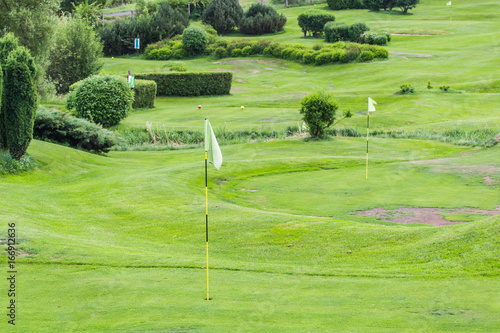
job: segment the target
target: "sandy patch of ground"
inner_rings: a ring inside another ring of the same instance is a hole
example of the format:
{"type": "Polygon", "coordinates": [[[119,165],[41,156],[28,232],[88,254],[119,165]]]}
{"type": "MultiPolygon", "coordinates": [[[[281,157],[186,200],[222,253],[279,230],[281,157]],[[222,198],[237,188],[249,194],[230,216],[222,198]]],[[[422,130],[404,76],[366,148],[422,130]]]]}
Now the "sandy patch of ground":
{"type": "Polygon", "coordinates": [[[372,216],[384,221],[402,224],[407,224],[416,223],[427,224],[437,226],[453,225],[454,224],[467,223],[464,221],[450,221],[445,219],[441,214],[446,214],[450,215],[457,214],[468,214],[482,216],[487,216],[500,215],[500,204],[496,210],[486,210],[470,208],[452,209],[430,208],[406,208],[402,207],[390,210],[380,208],[376,208],[369,210],[355,212],[356,214],[366,216],[372,216]]]}
{"type": "Polygon", "coordinates": [[[241,83],[247,83],[247,82],[241,79],[237,79],[234,81],[241,83]]]}

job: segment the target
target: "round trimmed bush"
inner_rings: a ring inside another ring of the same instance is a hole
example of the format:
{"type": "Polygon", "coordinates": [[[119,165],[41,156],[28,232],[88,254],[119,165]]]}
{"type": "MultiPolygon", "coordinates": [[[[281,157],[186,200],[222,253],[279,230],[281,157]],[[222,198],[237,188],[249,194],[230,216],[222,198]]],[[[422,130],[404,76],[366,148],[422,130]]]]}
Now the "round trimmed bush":
{"type": "Polygon", "coordinates": [[[374,59],[374,53],[370,51],[362,51],[358,57],[357,60],[362,62],[366,62],[370,61],[374,59]]]}
{"type": "Polygon", "coordinates": [[[217,47],[214,52],[214,57],[218,59],[224,58],[228,56],[227,50],[224,47],[220,46],[222,47],[217,47]]]}
{"type": "Polygon", "coordinates": [[[207,46],[209,41],[207,32],[203,28],[195,26],[190,26],[183,30],[182,38],[182,42],[188,54],[192,55],[201,54],[207,46]]]}
{"type": "Polygon", "coordinates": [[[251,46],[247,46],[242,49],[242,56],[246,57],[252,55],[252,48],[251,46]]]}
{"type": "Polygon", "coordinates": [[[231,57],[240,57],[242,54],[242,50],[238,48],[234,49],[231,52],[231,57]]]}
{"type": "Polygon", "coordinates": [[[158,50],[157,51],[155,55],[156,55],[156,59],[161,60],[168,60],[171,58],[172,54],[172,50],[168,48],[163,48],[158,50]]]}
{"type": "Polygon", "coordinates": [[[187,57],[187,51],[184,49],[178,49],[174,51],[172,55],[172,58],[177,59],[182,59],[187,57]]]}
{"type": "Polygon", "coordinates": [[[72,105],[75,109],[77,116],[91,121],[104,127],[110,127],[116,125],[127,116],[128,112],[132,109],[133,98],[133,94],[125,78],[111,75],[92,76],[82,81],[71,94],[73,95],[71,99],[72,105]]]}
{"type": "Polygon", "coordinates": [[[202,23],[210,25],[217,31],[218,34],[222,34],[229,33],[238,24],[241,19],[243,15],[243,10],[238,1],[236,0],[211,0],[202,15],[202,23]]]}
{"type": "Polygon", "coordinates": [[[332,60],[333,52],[322,52],[316,56],[315,59],[315,65],[321,65],[330,63],[332,60]]]}

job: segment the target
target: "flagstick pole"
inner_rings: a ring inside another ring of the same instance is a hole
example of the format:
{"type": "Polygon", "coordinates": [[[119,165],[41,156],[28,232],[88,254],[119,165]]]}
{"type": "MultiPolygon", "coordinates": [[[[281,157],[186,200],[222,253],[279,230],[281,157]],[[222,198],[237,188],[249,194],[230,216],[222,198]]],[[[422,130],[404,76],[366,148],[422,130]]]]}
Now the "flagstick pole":
{"type": "Polygon", "coordinates": [[[367,117],[367,134],[366,151],[366,180],[368,180],[368,161],[369,143],[369,112],[368,110],[367,117]]]}
{"type": "Polygon", "coordinates": [[[209,256],[208,251],[208,180],[208,173],[207,169],[208,162],[207,157],[207,151],[205,151],[205,180],[206,208],[206,261],[207,281],[207,302],[209,299],[209,264],[208,260],[209,256]]]}

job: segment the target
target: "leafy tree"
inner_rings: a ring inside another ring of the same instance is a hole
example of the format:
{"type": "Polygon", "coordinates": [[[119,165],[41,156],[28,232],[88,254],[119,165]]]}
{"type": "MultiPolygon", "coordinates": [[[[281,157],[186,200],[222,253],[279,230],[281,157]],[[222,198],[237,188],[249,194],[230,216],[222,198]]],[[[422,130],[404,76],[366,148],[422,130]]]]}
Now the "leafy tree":
{"type": "Polygon", "coordinates": [[[303,120],[307,125],[311,137],[320,137],[324,135],[326,129],[334,123],[338,106],[338,102],[335,100],[332,92],[319,91],[305,96],[301,101],[301,106],[300,113],[303,114],[303,120]]]}
{"type": "Polygon", "coordinates": [[[29,66],[31,57],[28,50],[23,47],[19,47],[11,52],[6,62],[5,66],[4,89],[2,114],[5,127],[5,141],[9,150],[10,155],[15,159],[19,160],[24,156],[33,137],[33,132],[34,120],[36,115],[37,97],[38,96],[34,79],[35,74],[29,66]]]}
{"type": "Polygon", "coordinates": [[[211,25],[219,34],[223,33],[222,34],[230,32],[233,28],[237,26],[243,15],[243,10],[238,1],[239,0],[212,0],[208,5],[203,13],[202,18],[202,23],[211,25]]]}
{"type": "Polygon", "coordinates": [[[256,3],[251,6],[240,21],[239,24],[239,29],[241,33],[256,35],[281,31],[286,22],[286,17],[282,14],[278,14],[274,8],[256,3]]]}
{"type": "Polygon", "coordinates": [[[57,19],[55,14],[58,8],[59,0],[0,0],[0,36],[2,31],[11,32],[19,39],[19,43],[28,48],[38,64],[43,63],[51,46],[51,38],[55,29],[55,23],[57,19]]]}
{"type": "Polygon", "coordinates": [[[61,1],[60,2],[60,7],[61,11],[68,12],[73,12],[78,6],[83,4],[96,6],[100,8],[104,8],[107,3],[107,0],[63,0],[61,1]]]}
{"type": "Polygon", "coordinates": [[[54,82],[58,93],[68,93],[70,85],[91,75],[97,74],[104,64],[101,59],[103,47],[91,26],[88,26],[84,20],[75,15],[75,17],[70,19],[62,19],[58,26],[55,36],[55,46],[50,53],[49,57],[50,63],[47,69],[47,73],[54,82]]]}
{"type": "Polygon", "coordinates": [[[395,6],[399,7],[401,10],[403,14],[407,14],[408,10],[415,8],[416,6],[419,2],[419,0],[396,0],[395,2],[395,6]]]}

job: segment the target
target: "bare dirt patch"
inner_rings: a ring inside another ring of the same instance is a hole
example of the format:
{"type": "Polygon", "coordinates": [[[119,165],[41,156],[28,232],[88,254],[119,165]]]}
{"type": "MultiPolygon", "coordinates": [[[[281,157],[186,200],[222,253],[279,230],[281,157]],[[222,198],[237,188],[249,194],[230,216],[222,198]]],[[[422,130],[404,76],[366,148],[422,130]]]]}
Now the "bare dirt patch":
{"type": "Polygon", "coordinates": [[[491,186],[495,187],[494,183],[499,182],[499,180],[494,179],[488,176],[487,176],[483,178],[488,185],[491,186]]]}
{"type": "Polygon", "coordinates": [[[241,79],[236,79],[236,82],[243,83],[247,83],[247,82],[241,79]]]}
{"type": "Polygon", "coordinates": [[[406,208],[402,207],[390,210],[379,208],[363,211],[357,211],[356,214],[366,216],[372,216],[384,221],[402,224],[409,224],[416,223],[427,224],[436,226],[455,225],[453,224],[468,223],[465,221],[450,221],[444,218],[442,214],[446,214],[449,216],[455,214],[467,214],[481,216],[487,216],[500,215],[500,204],[496,210],[486,210],[471,208],[452,209],[430,208],[406,208]]]}

